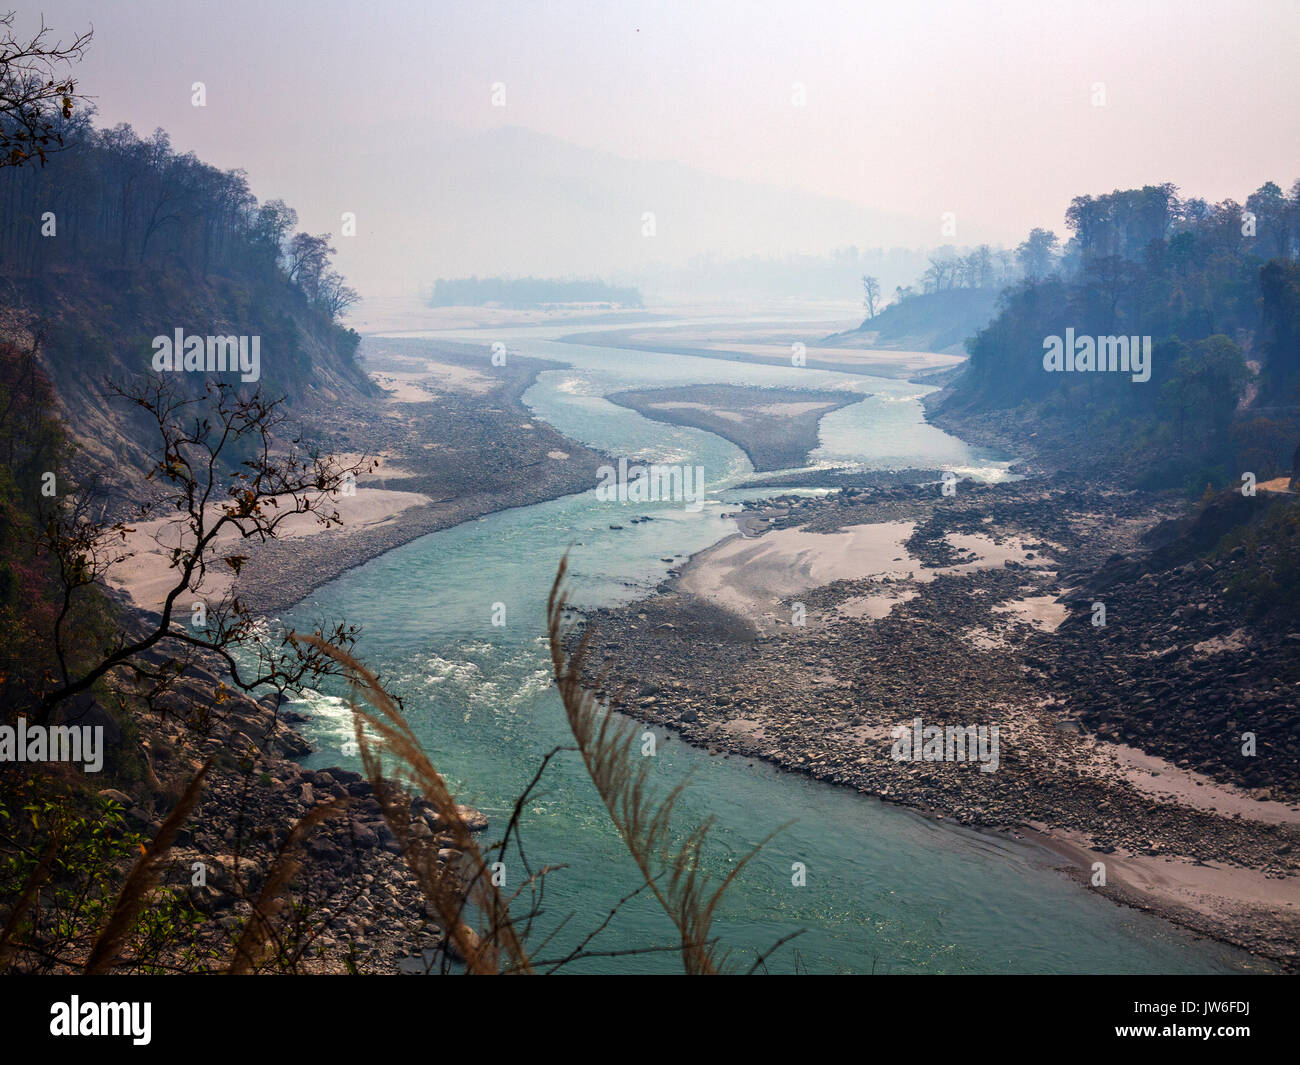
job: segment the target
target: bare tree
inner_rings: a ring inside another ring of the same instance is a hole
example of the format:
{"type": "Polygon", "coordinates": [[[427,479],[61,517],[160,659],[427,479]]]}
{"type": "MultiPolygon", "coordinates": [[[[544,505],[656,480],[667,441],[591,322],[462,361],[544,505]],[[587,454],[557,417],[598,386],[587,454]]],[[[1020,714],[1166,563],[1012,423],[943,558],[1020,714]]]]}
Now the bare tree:
{"type": "Polygon", "coordinates": [[[76,81],[66,73],[73,61],[82,58],[94,31],[81,32],[67,46],[61,41],[49,42],[50,31],[42,19],[39,31],[33,36],[14,36],[15,11],[0,17],[0,167],[19,167],[37,158],[44,166],[48,153],[63,147],[62,122],[71,118],[74,101],[82,98],[76,92],[76,81]]]}
{"type": "Polygon", "coordinates": [[[864,308],[869,319],[875,317],[878,312],[879,303],[881,296],[880,284],[876,277],[869,275],[864,275],[862,279],[864,294],[864,308]]]}
{"type": "Polygon", "coordinates": [[[329,270],[320,281],[317,302],[331,317],[336,319],[345,314],[348,309],[360,299],[359,293],[353,288],[345,283],[345,279],[337,271],[329,270]]]}
{"type": "MultiPolygon", "coordinates": [[[[176,575],[156,622],[141,636],[118,635],[112,646],[91,665],[76,669],[66,625],[82,590],[102,580],[107,570],[127,557],[128,529],[124,522],[93,521],[83,499],[53,515],[38,545],[53,558],[63,591],[53,633],[59,676],[39,701],[41,715],[119,670],[155,685],[149,696],[159,695],[194,656],[215,655],[224,662],[236,687],[247,692],[267,685],[282,695],[334,670],[330,659],[311,646],[270,637],[258,616],[231,591],[212,604],[202,599],[206,625],[180,624],[175,615],[191,608],[182,596],[203,596],[204,579],[212,569],[237,575],[249,556],[242,553],[244,542],[273,540],[290,516],[310,513],[325,527],[342,523],[332,501],[354,484],[356,474],[374,466],[364,460],[345,467],[315,452],[303,453],[296,439],[280,454],[274,430],[283,422],[282,400],[266,401],[258,394],[242,398],[230,384],[209,382],[201,397],[181,397],[171,381],[155,379],[134,393],[113,385],[113,393],[136,405],[154,424],[162,447],[148,479],[160,482],[175,517],[166,525],[176,533],[176,543],[166,545],[176,575]]],[[[341,624],[326,634],[333,643],[350,646],[356,631],[341,624]]],[[[139,516],[150,518],[156,506],[146,505],[139,516]]]]}

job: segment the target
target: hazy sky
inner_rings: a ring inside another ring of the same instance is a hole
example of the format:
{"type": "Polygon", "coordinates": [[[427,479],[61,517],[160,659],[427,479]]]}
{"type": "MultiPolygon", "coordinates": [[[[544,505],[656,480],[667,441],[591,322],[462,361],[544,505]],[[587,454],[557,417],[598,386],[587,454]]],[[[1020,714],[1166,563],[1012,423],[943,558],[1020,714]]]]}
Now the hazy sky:
{"type": "MultiPolygon", "coordinates": [[[[46,21],[64,34],[94,22],[95,44],[79,71],[83,90],[96,97],[102,124],[128,121],[143,134],[164,126],[177,146],[222,167],[243,167],[259,197],[288,199],[311,231],[337,230],[341,210],[357,210],[363,240],[340,243],[340,266],[359,283],[386,289],[429,282],[428,271],[457,274],[456,262],[514,273],[512,254],[530,267],[545,260],[544,236],[518,219],[549,212],[530,179],[538,160],[508,153],[491,164],[520,175],[507,246],[474,241],[482,173],[458,179],[448,128],[480,133],[512,125],[627,159],[683,164],[724,178],[787,187],[914,221],[912,244],[940,244],[940,214],[957,214],[957,244],[982,239],[1016,243],[1035,224],[1063,231],[1062,214],[1072,195],[1167,181],[1206,199],[1243,198],[1267,178],[1288,187],[1300,172],[1300,2],[1189,3],[1179,0],[1076,3],[1030,0],[999,3],[849,2],[707,3],[696,0],[603,3],[215,0],[63,0],[42,5],[46,21]],[[194,81],[206,83],[207,107],[190,106],[194,81]],[[505,84],[505,107],[492,106],[493,83],[505,84]],[[437,169],[436,190],[426,192],[421,175],[437,169]],[[438,213],[460,215],[454,228],[438,222],[438,213]],[[1104,106],[1094,106],[1095,84],[1104,86],[1104,106]]],[[[797,250],[786,236],[798,219],[770,219],[776,196],[757,217],[722,217],[707,238],[723,254],[797,250]]],[[[620,250],[575,239],[555,254],[554,273],[605,267],[620,250]]],[[[898,227],[873,232],[866,221],[836,244],[895,243],[898,227]]],[[[692,249],[679,226],[678,241],[664,259],[692,249]]],[[[553,173],[560,196],[582,197],[553,173]]]]}

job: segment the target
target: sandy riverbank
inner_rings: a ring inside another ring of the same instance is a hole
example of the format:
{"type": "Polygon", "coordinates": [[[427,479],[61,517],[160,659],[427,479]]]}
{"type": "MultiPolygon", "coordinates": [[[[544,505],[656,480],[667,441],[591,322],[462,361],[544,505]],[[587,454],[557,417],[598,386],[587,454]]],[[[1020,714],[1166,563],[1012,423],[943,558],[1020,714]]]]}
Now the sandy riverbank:
{"type": "MultiPolygon", "coordinates": [[[[210,600],[235,590],[243,602],[267,614],[286,610],[338,575],[419,537],[500,510],[526,505],[589,489],[597,483],[597,468],[610,459],[535,420],[520,398],[540,372],[562,364],[514,356],[505,367],[493,367],[488,347],[412,338],[366,338],[361,349],[362,364],[388,394],[372,403],[350,408],[345,419],[333,408],[302,412],[304,436],[323,451],[347,462],[363,456],[381,459],[377,469],[358,475],[355,495],[331,500],[343,523],[326,529],[309,514],[288,519],[278,539],[263,544],[240,540],[240,553],[250,556],[237,577],[224,566],[212,567],[198,595],[210,600]]],[[[139,524],[126,547],[134,556],[114,568],[109,582],[127,591],[139,606],[156,611],[174,582],[168,551],[179,542],[181,530],[167,518],[139,524]]],[[[188,613],[194,596],[181,597],[188,613]]],[[[234,544],[234,533],[221,547],[234,544]]]]}
{"type": "MultiPolygon", "coordinates": [[[[1113,550],[1132,550],[1137,532],[1158,519],[1158,502],[1052,492],[1024,483],[967,492],[938,512],[930,489],[891,489],[865,493],[855,504],[806,498],[746,509],[744,531],[696,555],[654,598],[590,616],[599,633],[590,676],[609,668],[612,684],[632,681],[628,713],[676,729],[698,746],[750,756],[969,825],[1036,835],[1051,845],[1063,869],[1092,889],[1295,968],[1300,958],[1300,795],[1275,782],[1271,793],[1210,774],[1221,763],[1178,764],[1129,743],[1115,743],[1082,726],[1074,702],[1081,689],[1055,684],[1043,661],[1055,653],[1076,656],[1078,613],[1060,601],[1063,570],[1102,563],[1113,550]],[[986,774],[969,762],[898,761],[893,756],[893,728],[920,717],[926,725],[999,726],[1000,764],[986,774]],[[1106,863],[1106,886],[1091,886],[1096,862],[1106,863]],[[697,648],[717,648],[702,662],[697,648]]],[[[1192,630],[1181,636],[1190,655],[1205,656],[1207,640],[1192,630]]]]}
{"type": "MultiPolygon", "coordinates": [[[[194,542],[186,521],[169,517],[131,525],[123,549],[130,556],[112,567],[106,576],[110,585],[125,590],[137,607],[158,612],[177,579],[177,571],[170,566],[172,550],[194,542]]],[[[343,537],[393,524],[408,508],[430,504],[430,498],[420,493],[366,487],[360,478],[354,495],[331,495],[321,500],[325,511],[338,514],[343,523],[342,529],[331,530],[343,537]]],[[[234,571],[219,564],[210,568],[201,585],[182,597],[178,608],[188,613],[195,598],[218,602],[232,590],[235,580],[234,571]]],[[[329,533],[314,514],[291,514],[280,523],[277,534],[287,542],[329,533]]],[[[238,530],[228,526],[214,539],[212,549],[216,556],[244,551],[238,530]]],[[[220,519],[221,507],[215,504],[208,508],[206,520],[209,527],[220,519]]],[[[287,508],[294,505],[287,497],[281,504],[287,508]]]]}
{"type": "Polygon", "coordinates": [[[820,441],[819,426],[824,415],[867,398],[860,392],[708,384],[667,388],[627,390],[606,396],[609,401],[631,409],[652,420],[706,430],[735,444],[747,454],[756,472],[805,467],[820,441]]]}
{"type": "Polygon", "coordinates": [[[818,321],[777,325],[759,321],[746,326],[740,324],[638,325],[633,327],[576,332],[559,337],[562,342],[637,351],[667,352],[698,357],[779,366],[803,365],[815,369],[883,377],[902,378],[947,369],[962,363],[964,356],[924,351],[884,350],[862,345],[823,345],[830,323],[818,321]],[[791,362],[797,356],[802,363],[791,362]]]}
{"type": "MultiPolygon", "coordinates": [[[[775,608],[792,597],[839,581],[930,582],[940,577],[1001,566],[1012,560],[1035,569],[1024,542],[1012,538],[999,543],[982,534],[951,534],[946,540],[953,550],[970,556],[969,560],[947,567],[926,568],[908,552],[907,541],[915,534],[916,522],[897,521],[853,526],[834,533],[812,532],[802,527],[776,528],[754,539],[738,534],[694,556],[682,572],[677,588],[683,593],[708,599],[748,619],[761,628],[780,623],[775,608]]],[[[887,594],[850,598],[837,607],[847,617],[860,608],[867,615],[876,615],[880,601],[892,598],[887,594]]]]}

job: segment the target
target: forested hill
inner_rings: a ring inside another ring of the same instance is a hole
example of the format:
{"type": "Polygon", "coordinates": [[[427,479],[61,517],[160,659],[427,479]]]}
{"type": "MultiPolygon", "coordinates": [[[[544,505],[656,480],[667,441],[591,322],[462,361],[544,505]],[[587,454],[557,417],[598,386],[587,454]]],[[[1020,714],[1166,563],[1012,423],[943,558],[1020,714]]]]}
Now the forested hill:
{"type": "Polygon", "coordinates": [[[96,131],[84,116],[65,124],[65,149],[50,155],[46,166],[0,168],[0,339],[28,348],[35,343],[39,363],[54,386],[62,417],[92,469],[111,480],[112,468],[144,461],[137,433],[121,400],[109,399],[105,381],[140,382],[153,368],[155,336],[259,337],[259,378],[254,384],[237,373],[186,372],[167,375],[184,393],[198,393],[209,378],[224,380],[246,392],[260,387],[265,398],[287,397],[290,409],[308,404],[342,402],[378,391],[354,360],[359,337],[337,319],[358,296],[330,266],[330,237],[296,233],[297,214],[280,200],[258,205],[242,171],[222,171],[172,149],[163,130],[144,140],[128,126],[96,131]]]}
{"type": "Polygon", "coordinates": [[[1198,493],[1207,485],[1238,484],[1247,471],[1261,481],[1290,472],[1300,430],[1300,184],[1287,196],[1269,182],[1241,203],[1180,200],[1172,184],[1074,199],[1065,218],[1073,235],[1047,270],[1004,291],[996,318],[968,342],[969,366],[931,408],[940,424],[1002,426],[1050,457],[1055,466],[1110,474],[1135,483],[1168,484],[1198,493]],[[1150,337],[1151,355],[1146,369],[1130,364],[1129,372],[1095,369],[1103,341],[1113,356],[1117,347],[1107,338],[1127,338],[1136,349],[1150,337]],[[1079,362],[1052,363],[1053,337],[1079,352],[1079,362]],[[1098,354],[1091,361],[1086,353],[1095,341],[1098,354]]]}

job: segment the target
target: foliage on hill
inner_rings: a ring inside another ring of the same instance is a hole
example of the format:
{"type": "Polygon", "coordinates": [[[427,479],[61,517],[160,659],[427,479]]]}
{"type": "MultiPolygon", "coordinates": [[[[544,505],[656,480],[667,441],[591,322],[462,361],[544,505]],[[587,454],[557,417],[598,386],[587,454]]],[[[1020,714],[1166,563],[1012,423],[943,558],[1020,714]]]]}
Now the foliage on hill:
{"type": "MultiPolygon", "coordinates": [[[[294,233],[297,214],[280,200],[258,205],[242,171],[222,171],[172,149],[164,131],[142,140],[127,125],[96,131],[84,115],[66,121],[60,131],[65,146],[43,166],[0,171],[0,306],[6,310],[6,335],[22,344],[26,337],[40,337],[41,364],[53,385],[69,430],[105,470],[117,456],[136,462],[135,435],[106,397],[105,379],[132,380],[152,370],[153,337],[184,334],[260,337],[262,390],[298,403],[304,400],[343,400],[376,392],[354,357],[360,337],[337,320],[357,296],[331,267],[329,236],[294,233]]],[[[207,373],[176,374],[179,386],[196,394],[204,389],[207,373]]]]}
{"type": "Polygon", "coordinates": [[[1272,615],[1293,627],[1300,619],[1300,502],[1289,501],[1272,506],[1260,522],[1241,526],[1225,536],[1217,551],[1218,557],[1235,557],[1241,561],[1228,588],[1230,596],[1247,605],[1252,614],[1261,617],[1272,615]]]}
{"type": "Polygon", "coordinates": [[[1027,279],[1002,293],[997,317],[968,342],[969,367],[937,409],[940,416],[1016,410],[1016,421],[1040,435],[1039,445],[1055,447],[1062,465],[1084,468],[1105,465],[1127,480],[1178,484],[1197,494],[1207,482],[1224,485],[1249,470],[1262,480],[1288,470],[1300,427],[1300,275],[1294,260],[1300,244],[1300,181],[1288,199],[1270,182],[1241,204],[1180,200],[1171,184],[1074,199],[1066,217],[1073,234],[1054,270],[1040,280],[1027,279]],[[1043,361],[1048,338],[1065,336],[1069,329],[1078,337],[1151,337],[1150,377],[1143,381],[1126,372],[1047,372],[1043,361]]]}
{"type": "Polygon", "coordinates": [[[49,559],[33,554],[30,546],[49,517],[49,500],[41,496],[42,479],[46,471],[56,470],[68,451],[63,432],[51,413],[53,398],[50,385],[31,354],[7,343],[0,343],[0,702],[16,706],[23,693],[37,689],[42,674],[55,667],[48,634],[55,618],[54,582],[49,559]]]}
{"type": "Polygon", "coordinates": [[[953,287],[931,292],[912,294],[890,305],[855,329],[827,339],[827,345],[868,345],[872,348],[945,352],[960,352],[965,341],[990,322],[997,310],[999,289],[990,287],[953,287]]]}

